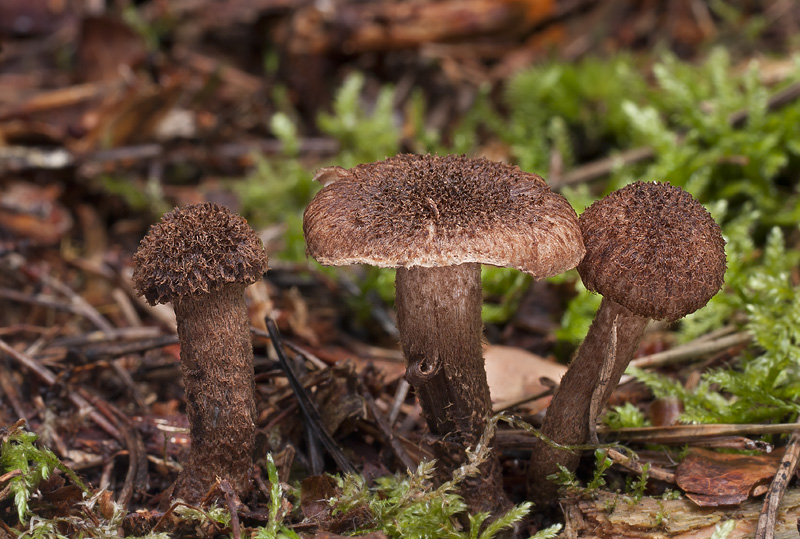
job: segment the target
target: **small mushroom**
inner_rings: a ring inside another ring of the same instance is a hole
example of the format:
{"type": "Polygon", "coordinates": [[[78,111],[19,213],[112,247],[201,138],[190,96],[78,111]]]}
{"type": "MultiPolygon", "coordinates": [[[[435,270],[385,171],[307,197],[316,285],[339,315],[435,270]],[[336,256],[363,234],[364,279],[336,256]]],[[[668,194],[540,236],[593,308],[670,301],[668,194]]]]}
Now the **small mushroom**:
{"type": "Polygon", "coordinates": [[[152,304],[172,302],[176,313],[180,343],[181,371],[184,382],[191,442],[188,458],[173,488],[172,497],[191,502],[199,501],[219,478],[227,479],[241,496],[249,492],[254,450],[255,416],[253,354],[244,291],[247,286],[262,278],[267,269],[267,256],[260,240],[244,218],[212,203],[202,203],[169,212],[144,237],[134,257],[135,266],[133,280],[136,291],[152,304]]]}
{"type": "MultiPolygon", "coordinates": [[[[447,478],[464,459],[464,449],[477,443],[492,409],[481,348],[482,329],[480,264],[514,267],[541,279],[575,267],[584,253],[575,211],[562,196],[553,193],[540,177],[513,166],[461,156],[401,155],[350,169],[331,167],[320,170],[315,177],[325,185],[304,211],[304,229],[308,254],[324,265],[366,264],[396,268],[396,304],[400,342],[407,364],[406,378],[415,389],[431,432],[440,438],[435,448],[440,478],[447,478]]],[[[503,490],[497,456],[485,463],[483,476],[471,479],[461,490],[473,510],[499,510],[508,502],[498,497],[503,490]]]]}
{"type": "MultiPolygon", "coordinates": [[[[674,321],[703,307],[722,287],[726,266],[725,243],[718,225],[705,208],[688,193],[668,183],[636,182],[614,192],[588,207],[579,220],[586,250],[578,271],[586,287],[601,294],[603,299],[588,334],[563,378],[544,419],[542,433],[558,443],[570,445],[587,443],[599,412],[608,400],[637,349],[646,326],[651,319],[674,321]],[[598,391],[602,371],[606,379],[598,391]]],[[[552,499],[556,486],[545,478],[556,472],[558,463],[573,471],[577,467],[579,455],[549,447],[539,442],[540,447],[533,451],[528,481],[529,489],[539,501],[552,499]]]]}

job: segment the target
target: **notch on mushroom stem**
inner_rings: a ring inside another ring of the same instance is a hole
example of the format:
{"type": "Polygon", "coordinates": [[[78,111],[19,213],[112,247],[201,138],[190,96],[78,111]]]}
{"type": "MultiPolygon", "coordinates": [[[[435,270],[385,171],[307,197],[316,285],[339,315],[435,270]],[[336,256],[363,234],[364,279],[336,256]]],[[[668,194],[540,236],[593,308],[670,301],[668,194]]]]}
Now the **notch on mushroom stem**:
{"type": "MultiPolygon", "coordinates": [[[[465,449],[478,442],[491,408],[481,346],[482,335],[480,264],[514,267],[541,279],[573,268],[584,254],[576,213],[562,196],[551,192],[542,178],[513,166],[463,156],[401,155],[351,168],[331,167],[320,170],[315,177],[325,185],[304,211],[304,230],[308,254],[324,265],[366,264],[396,268],[396,302],[400,343],[408,365],[406,378],[414,386],[431,432],[439,437],[435,448],[440,478],[449,478],[465,457],[465,449]]],[[[502,490],[499,462],[496,455],[484,464],[482,477],[469,479],[461,490],[472,511],[498,511],[509,504],[502,490]]]]}

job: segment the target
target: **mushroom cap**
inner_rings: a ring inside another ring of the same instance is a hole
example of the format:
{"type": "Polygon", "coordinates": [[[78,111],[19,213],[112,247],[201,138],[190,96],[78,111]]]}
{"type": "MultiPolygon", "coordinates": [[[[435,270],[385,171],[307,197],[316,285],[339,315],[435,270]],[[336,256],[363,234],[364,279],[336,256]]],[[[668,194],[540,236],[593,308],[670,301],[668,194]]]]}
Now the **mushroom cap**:
{"type": "Polygon", "coordinates": [[[704,306],[722,287],[726,266],[725,243],[718,225],[704,207],[687,192],[668,183],[636,182],[614,192],[592,204],[579,218],[587,254],[577,268],[586,287],[622,305],[639,316],[660,320],[676,320],[704,306]]]}
{"type": "Polygon", "coordinates": [[[145,297],[149,304],[165,303],[181,297],[212,292],[221,288],[224,284],[237,282],[247,285],[259,280],[267,269],[268,258],[260,239],[244,218],[221,206],[211,203],[201,203],[172,210],[164,215],[159,223],[154,224],[143,239],[133,258],[135,263],[133,281],[136,291],[145,297]]]}
{"type": "Polygon", "coordinates": [[[554,275],[576,266],[584,251],[576,214],[565,198],[552,192],[541,177],[501,163],[455,155],[442,156],[405,154],[348,169],[330,167],[319,170],[316,177],[325,185],[307,207],[304,216],[304,231],[308,254],[324,265],[368,264],[382,267],[447,266],[471,262],[516,268],[539,278],[554,275]]]}

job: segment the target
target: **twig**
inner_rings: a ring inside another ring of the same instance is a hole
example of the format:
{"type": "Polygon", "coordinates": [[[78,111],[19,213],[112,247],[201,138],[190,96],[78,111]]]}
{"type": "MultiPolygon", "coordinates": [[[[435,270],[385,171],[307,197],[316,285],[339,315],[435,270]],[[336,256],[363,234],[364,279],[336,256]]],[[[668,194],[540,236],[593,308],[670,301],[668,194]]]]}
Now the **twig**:
{"type": "Polygon", "coordinates": [[[417,468],[416,464],[410,457],[403,446],[395,435],[391,427],[377,406],[373,397],[363,382],[359,379],[359,388],[371,413],[379,429],[390,446],[396,455],[411,473],[415,473],[417,468]]]}
{"type": "MultiPolygon", "coordinates": [[[[752,424],[744,425],[734,424],[680,425],[668,427],[651,427],[611,429],[601,425],[597,427],[598,434],[611,435],[618,441],[633,441],[643,443],[674,444],[683,444],[691,442],[695,445],[717,438],[725,436],[751,436],[756,435],[793,433],[797,428],[797,424],[774,424],[768,425],[752,424]]],[[[530,438],[539,437],[534,431],[520,428],[498,430],[496,437],[496,445],[505,449],[529,449],[532,443],[530,438]]],[[[767,451],[771,450],[771,446],[751,441],[752,445],[744,448],[740,442],[736,447],[745,449],[767,451]]],[[[593,444],[584,446],[569,446],[573,448],[597,448],[593,444]]]]}
{"type": "MultiPolygon", "coordinates": [[[[772,112],[790,104],[800,97],[800,83],[793,83],[774,94],[770,98],[767,104],[767,111],[772,112]]],[[[744,125],[749,116],[749,109],[742,109],[731,114],[728,119],[731,126],[736,127],[740,127],[744,125]]]]}
{"type": "Polygon", "coordinates": [[[44,284],[55,290],[70,300],[70,302],[76,307],[77,312],[95,324],[97,328],[103,331],[115,331],[115,327],[79,294],[57,279],[47,274],[40,274],[35,276],[44,284]]]}
{"type": "Polygon", "coordinates": [[[22,418],[29,417],[28,413],[21,400],[15,384],[12,380],[4,365],[0,364],[0,388],[10,403],[17,417],[22,418]]]}
{"type": "Polygon", "coordinates": [[[685,346],[693,343],[697,344],[698,343],[712,341],[729,335],[735,333],[737,329],[735,325],[726,325],[714,330],[708,332],[694,339],[689,343],[688,342],[685,346]]]}
{"type": "Polygon", "coordinates": [[[119,341],[137,341],[141,339],[145,339],[158,337],[162,332],[156,327],[126,327],[124,328],[115,328],[109,331],[93,331],[77,335],[64,337],[53,339],[50,343],[49,347],[74,347],[90,345],[97,345],[111,342],[115,343],[119,341]]]}
{"type": "Polygon", "coordinates": [[[224,479],[218,481],[218,488],[223,492],[225,501],[230,515],[231,515],[231,532],[234,539],[241,539],[241,527],[238,514],[238,510],[241,503],[232,486],[228,480],[224,479]]]}
{"type": "Polygon", "coordinates": [[[46,274],[41,274],[31,271],[23,271],[29,278],[37,280],[69,299],[69,303],[63,303],[51,297],[42,294],[31,296],[12,289],[4,288],[0,289],[0,296],[10,300],[25,303],[39,304],[56,309],[68,311],[82,316],[90,321],[99,329],[103,331],[115,331],[114,326],[106,319],[90,304],[81,296],[65,284],[57,279],[46,274]]]}
{"type": "Polygon", "coordinates": [[[559,178],[549,178],[548,182],[553,190],[557,190],[564,186],[580,183],[585,183],[605,176],[612,172],[615,168],[636,163],[650,159],[656,156],[653,148],[647,147],[639,147],[619,152],[618,154],[603,158],[576,168],[568,172],[559,178]]]}
{"type": "Polygon", "coordinates": [[[328,368],[328,365],[321,359],[307,349],[289,341],[283,341],[284,346],[290,349],[296,353],[301,355],[307,359],[316,366],[320,370],[328,368]]]}
{"type": "Polygon", "coordinates": [[[401,378],[398,384],[388,418],[389,425],[394,425],[400,413],[402,405],[407,397],[410,385],[405,378],[401,378]]]}
{"type": "Polygon", "coordinates": [[[266,336],[262,330],[252,329],[253,333],[260,336],[269,338],[276,352],[280,364],[294,393],[298,403],[307,421],[314,425],[321,441],[341,470],[347,473],[356,473],[355,467],[344,455],[324,426],[322,419],[316,407],[306,393],[295,375],[283,350],[277,328],[271,319],[267,317],[266,322],[268,332],[266,336]]]}
{"type": "Polygon", "coordinates": [[[52,296],[45,294],[40,294],[32,295],[8,288],[0,288],[0,298],[25,304],[38,305],[53,309],[72,313],[81,316],[86,317],[87,313],[78,306],[74,304],[62,301],[52,296]]]}
{"type": "MultiPolygon", "coordinates": [[[[165,165],[175,163],[188,162],[220,166],[221,161],[237,164],[255,154],[278,154],[286,151],[282,141],[275,139],[257,139],[240,142],[234,142],[211,146],[201,147],[187,145],[167,150],[163,145],[152,143],[101,150],[81,156],[63,148],[54,148],[15,146],[0,146],[0,171],[18,172],[33,169],[59,170],[79,165],[81,175],[89,176],[103,168],[117,164],[125,165],[158,159],[165,165]]],[[[339,149],[339,142],[331,138],[312,137],[300,139],[298,151],[301,154],[311,154],[334,155],[339,149]]]]}
{"type": "Polygon", "coordinates": [[[175,334],[143,339],[135,342],[110,343],[87,347],[82,351],[89,361],[94,361],[100,358],[107,358],[111,359],[131,354],[142,353],[147,351],[180,343],[177,336],[175,334]]]}
{"type": "Polygon", "coordinates": [[[715,424],[693,425],[680,425],[665,427],[648,427],[613,429],[598,426],[598,431],[604,434],[613,434],[617,440],[632,440],[656,443],[664,443],[670,440],[682,438],[714,437],[723,436],[743,436],[792,433],[797,429],[797,424],[792,423],[788,424],[715,424]]]}
{"type": "Polygon", "coordinates": [[[113,82],[87,83],[68,87],[42,91],[33,95],[23,102],[0,110],[0,121],[4,121],[54,109],[59,109],[100,97],[121,88],[124,84],[118,80],[113,82]]]}
{"type": "Polygon", "coordinates": [[[689,360],[708,354],[719,352],[728,348],[749,343],[752,339],[751,333],[746,332],[741,332],[712,340],[704,340],[692,342],[666,351],[653,354],[636,359],[630,362],[631,366],[639,368],[655,367],[669,365],[689,360]]]}
{"type": "Polygon", "coordinates": [[[786,490],[787,486],[797,467],[800,456],[800,430],[796,430],[792,435],[787,445],[777,473],[769,488],[758,521],[755,534],[755,539],[773,539],[775,535],[776,520],[779,506],[786,490]]]}
{"type": "MultiPolygon", "coordinates": [[[[53,373],[33,359],[19,352],[0,339],[0,349],[11,357],[20,364],[35,374],[40,381],[50,387],[56,384],[57,378],[53,373]]],[[[118,430],[87,401],[73,392],[69,392],[68,399],[78,408],[81,413],[87,413],[90,418],[102,429],[117,440],[123,443],[123,438],[118,430]]]]}
{"type": "MultiPolygon", "coordinates": [[[[607,450],[607,456],[615,463],[635,473],[640,474],[644,472],[643,466],[637,461],[615,449],[611,448],[607,450]]],[[[675,474],[662,468],[651,465],[647,471],[649,477],[659,480],[675,484],[675,474]]]]}
{"type": "MultiPolygon", "coordinates": [[[[553,394],[557,385],[554,381],[552,387],[549,388],[539,393],[511,401],[498,403],[497,407],[493,408],[493,413],[495,414],[507,411],[522,405],[553,394]]],[[[545,377],[539,379],[544,380],[552,381],[545,377]]]]}

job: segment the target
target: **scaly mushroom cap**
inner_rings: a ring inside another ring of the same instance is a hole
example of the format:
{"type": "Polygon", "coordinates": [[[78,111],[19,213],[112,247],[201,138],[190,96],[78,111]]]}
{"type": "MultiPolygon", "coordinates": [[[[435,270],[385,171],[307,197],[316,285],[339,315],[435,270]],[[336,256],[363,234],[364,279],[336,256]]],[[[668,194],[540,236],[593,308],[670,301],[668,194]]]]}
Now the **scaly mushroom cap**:
{"type": "Polygon", "coordinates": [[[688,193],[667,183],[636,182],[614,192],[592,204],[579,219],[587,254],[577,268],[585,286],[622,305],[639,316],[660,320],[676,320],[704,306],[722,286],[726,268],[725,243],[718,225],[704,207],[688,193]]]}
{"type": "Polygon", "coordinates": [[[152,305],[169,302],[179,297],[206,293],[219,289],[223,284],[236,282],[251,284],[261,278],[267,270],[268,259],[261,241],[245,219],[225,208],[212,203],[201,203],[172,210],[164,215],[159,223],[154,224],[143,239],[133,258],[135,263],[133,282],[136,289],[152,305]]]}
{"type": "Polygon", "coordinates": [[[552,192],[540,176],[522,171],[517,167],[463,156],[401,155],[350,169],[331,167],[320,170],[315,177],[325,185],[307,207],[304,216],[304,230],[308,254],[324,265],[368,264],[383,267],[443,266],[474,262],[518,269],[539,278],[555,275],[576,266],[584,251],[575,211],[563,197],[552,192]]]}

